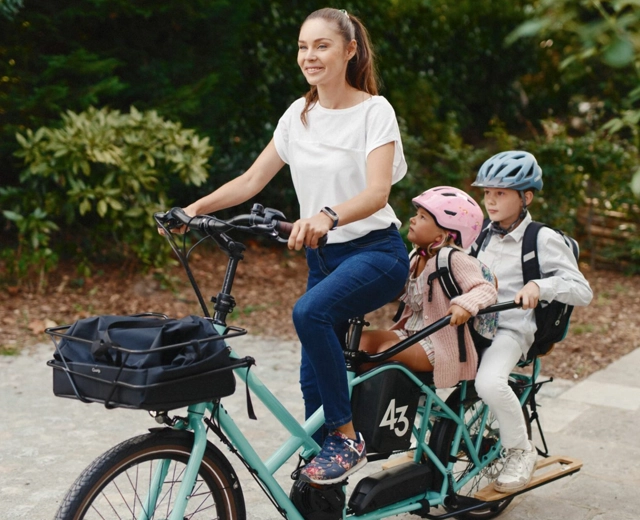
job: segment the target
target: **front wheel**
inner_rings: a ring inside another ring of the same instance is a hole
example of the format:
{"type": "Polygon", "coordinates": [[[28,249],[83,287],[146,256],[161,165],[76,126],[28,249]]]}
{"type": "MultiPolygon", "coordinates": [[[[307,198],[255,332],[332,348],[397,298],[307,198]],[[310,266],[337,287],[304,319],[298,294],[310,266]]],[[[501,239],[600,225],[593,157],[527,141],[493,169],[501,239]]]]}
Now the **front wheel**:
{"type": "MultiPolygon", "coordinates": [[[[496,418],[477,394],[470,382],[467,386],[466,398],[463,402],[464,412],[464,421],[474,442],[480,437],[480,459],[499,441],[499,426],[496,418]]],[[[441,462],[446,466],[449,460],[454,460],[452,476],[457,483],[469,474],[475,467],[463,439],[457,454],[451,455],[452,445],[457,428],[456,423],[449,419],[441,419],[435,422],[429,442],[430,447],[441,462]]],[[[475,493],[496,480],[502,469],[502,460],[498,455],[484,469],[471,479],[458,491],[458,495],[473,497],[475,493]]],[[[508,497],[496,502],[488,503],[486,507],[455,516],[461,520],[487,520],[495,517],[502,513],[512,501],[513,497],[508,497]]],[[[457,388],[446,400],[446,404],[453,410],[457,410],[461,400],[461,389],[457,388]]],[[[529,439],[531,439],[531,426],[527,407],[522,407],[529,439]]],[[[442,484],[442,474],[434,468],[437,488],[442,484]]],[[[522,390],[514,385],[510,385],[519,398],[522,390]]],[[[455,512],[455,507],[445,505],[445,509],[449,512],[455,512]]]]}
{"type": "MultiPolygon", "coordinates": [[[[193,444],[193,433],[167,429],[143,435],[124,441],[96,459],[78,478],[68,492],[56,515],[55,520],[139,519],[152,520],[169,519],[193,444]],[[166,465],[165,477],[160,487],[151,484],[161,463],[166,465]],[[154,510],[148,510],[149,497],[155,494],[157,497],[154,510]]],[[[246,516],[243,493],[238,479],[230,463],[216,447],[208,443],[184,517],[191,519],[245,520],[246,516]]]]}

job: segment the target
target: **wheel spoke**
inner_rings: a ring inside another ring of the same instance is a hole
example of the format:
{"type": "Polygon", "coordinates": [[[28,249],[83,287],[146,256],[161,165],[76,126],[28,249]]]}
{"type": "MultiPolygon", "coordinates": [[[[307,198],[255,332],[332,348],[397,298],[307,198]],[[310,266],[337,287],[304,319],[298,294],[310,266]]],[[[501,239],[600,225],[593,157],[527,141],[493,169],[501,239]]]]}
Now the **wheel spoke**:
{"type": "MultiPolygon", "coordinates": [[[[499,438],[499,426],[496,418],[475,393],[475,389],[467,387],[467,398],[464,403],[464,422],[469,434],[469,446],[463,437],[452,470],[454,481],[459,484],[465,482],[456,493],[460,495],[473,497],[479,490],[492,483],[498,476],[503,464],[496,451],[499,438]],[[479,460],[484,462],[490,453],[495,453],[496,458],[474,476],[469,478],[470,473],[476,468],[471,455],[476,449],[479,460]]],[[[439,460],[446,466],[449,460],[453,441],[458,427],[455,422],[444,417],[435,422],[429,441],[429,444],[439,460]]],[[[512,497],[497,502],[487,503],[486,507],[455,516],[460,519],[470,519],[487,520],[500,514],[511,503],[512,497]]],[[[459,409],[460,397],[459,388],[447,400],[447,404],[454,410],[459,409]]],[[[530,424],[526,409],[523,410],[530,435],[530,424]]],[[[443,479],[441,474],[434,466],[437,486],[437,478],[443,479]]],[[[444,506],[450,513],[456,509],[444,506]]]]}
{"type": "MultiPolygon", "coordinates": [[[[124,472],[134,494],[133,502],[133,506],[129,508],[127,500],[122,492],[119,493],[122,499],[127,505],[132,515],[132,518],[136,518],[135,510],[136,508],[136,501],[140,501],[141,508],[146,515],[148,515],[148,511],[145,511],[144,505],[137,492],[138,488],[139,467],[137,465],[135,468],[135,482],[132,481],[128,470],[124,472]]],[[[117,482],[114,481],[114,487],[120,491],[117,482]]]]}

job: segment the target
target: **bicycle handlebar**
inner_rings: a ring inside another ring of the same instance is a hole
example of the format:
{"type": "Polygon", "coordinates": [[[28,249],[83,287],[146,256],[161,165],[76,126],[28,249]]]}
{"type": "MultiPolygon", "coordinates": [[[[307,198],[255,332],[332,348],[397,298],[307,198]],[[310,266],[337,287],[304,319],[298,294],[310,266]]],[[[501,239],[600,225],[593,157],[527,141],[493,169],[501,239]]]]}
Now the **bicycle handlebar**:
{"type": "MultiPolygon", "coordinates": [[[[365,353],[362,357],[366,362],[383,362],[416,343],[448,325],[451,319],[451,315],[447,315],[430,324],[410,337],[399,342],[389,349],[385,351],[375,354],[369,354],[365,353]]],[[[492,305],[478,311],[477,315],[487,314],[497,312],[513,309],[521,307],[521,305],[512,300],[511,301],[501,302],[492,305]]],[[[358,353],[362,356],[362,350],[358,353]]]]}
{"type": "Polygon", "coordinates": [[[291,223],[284,221],[284,215],[276,210],[262,209],[257,210],[255,206],[251,214],[237,215],[228,220],[224,220],[208,215],[189,216],[180,207],[175,207],[165,213],[157,213],[153,215],[157,223],[168,230],[178,227],[185,226],[189,229],[197,230],[208,235],[217,235],[235,229],[240,229],[247,232],[268,236],[282,242],[286,242],[293,226],[291,223]]]}
{"type": "MultiPolygon", "coordinates": [[[[283,212],[269,208],[264,208],[259,204],[254,204],[250,214],[237,215],[227,220],[223,220],[209,215],[201,215],[190,217],[180,207],[175,207],[165,213],[159,212],[154,214],[154,218],[159,225],[167,230],[182,226],[199,231],[210,236],[219,235],[228,231],[236,229],[269,237],[281,243],[286,243],[293,228],[293,224],[286,221],[283,212]]],[[[318,247],[323,247],[327,242],[326,234],[319,240],[318,247]]]]}

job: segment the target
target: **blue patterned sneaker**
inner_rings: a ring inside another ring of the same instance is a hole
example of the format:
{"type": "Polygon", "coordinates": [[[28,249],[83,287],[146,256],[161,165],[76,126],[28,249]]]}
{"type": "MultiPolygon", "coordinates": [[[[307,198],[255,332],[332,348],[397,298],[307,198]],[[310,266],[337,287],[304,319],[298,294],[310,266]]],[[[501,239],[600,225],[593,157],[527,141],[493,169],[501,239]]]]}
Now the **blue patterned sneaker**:
{"type": "Polygon", "coordinates": [[[336,430],[329,435],[325,440],[321,451],[314,459],[301,470],[300,480],[325,485],[333,484],[341,482],[360,469],[367,463],[365,443],[360,433],[357,433],[357,440],[351,439],[336,430]]]}

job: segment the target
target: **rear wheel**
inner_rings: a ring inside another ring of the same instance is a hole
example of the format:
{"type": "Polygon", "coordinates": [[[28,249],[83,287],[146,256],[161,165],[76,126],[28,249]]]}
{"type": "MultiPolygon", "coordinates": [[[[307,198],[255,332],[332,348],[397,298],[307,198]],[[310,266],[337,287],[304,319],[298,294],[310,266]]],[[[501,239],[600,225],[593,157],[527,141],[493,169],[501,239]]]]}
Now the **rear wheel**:
{"type": "MultiPolygon", "coordinates": [[[[123,442],[101,456],[85,469],[68,492],[55,518],[59,520],[128,519],[168,519],[174,507],[174,501],[183,477],[193,444],[193,433],[168,429],[133,438],[123,442]],[[147,499],[154,488],[152,480],[160,464],[167,464],[166,476],[159,490],[154,511],[148,512],[147,499]]],[[[246,516],[243,493],[238,479],[229,462],[215,446],[208,444],[184,515],[184,519],[203,520],[245,520],[246,516]]]]}
{"type": "MultiPolygon", "coordinates": [[[[499,428],[497,420],[482,400],[478,396],[471,382],[467,387],[467,397],[463,403],[465,415],[464,416],[472,441],[476,441],[478,437],[482,437],[480,452],[480,458],[490,450],[499,440],[499,428]],[[482,418],[486,413],[486,420],[483,425],[482,418]]],[[[448,462],[454,457],[453,478],[457,482],[463,478],[475,467],[468,451],[463,439],[457,454],[451,455],[452,446],[457,427],[456,423],[449,419],[443,418],[436,421],[429,441],[429,445],[443,465],[447,466],[448,462]]],[[[503,465],[500,457],[496,457],[488,466],[458,491],[458,495],[473,497],[476,492],[493,482],[499,475],[503,465]]],[[[457,515],[458,519],[465,519],[485,520],[496,517],[504,511],[512,501],[513,496],[496,502],[487,503],[487,507],[466,513],[457,515]]],[[[461,392],[459,387],[449,397],[446,402],[453,410],[457,410],[461,399],[461,392]]],[[[528,437],[531,438],[531,427],[528,411],[525,406],[523,412],[527,428],[528,437]]],[[[442,484],[442,474],[434,467],[435,487],[439,488],[442,484]]],[[[456,507],[444,506],[448,512],[454,512],[456,507]]],[[[518,387],[511,386],[519,397],[521,391],[518,387]]]]}

